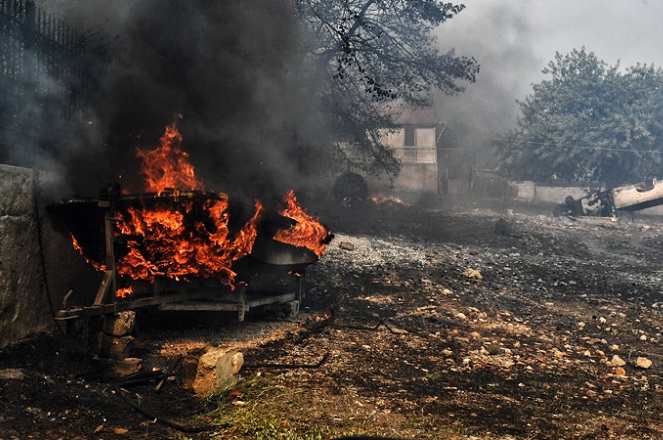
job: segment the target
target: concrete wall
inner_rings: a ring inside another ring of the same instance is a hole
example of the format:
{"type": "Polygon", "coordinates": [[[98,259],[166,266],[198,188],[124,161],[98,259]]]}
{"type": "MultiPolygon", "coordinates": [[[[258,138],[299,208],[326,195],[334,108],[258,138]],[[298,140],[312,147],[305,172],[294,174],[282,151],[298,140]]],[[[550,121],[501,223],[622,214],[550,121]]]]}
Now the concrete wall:
{"type": "Polygon", "coordinates": [[[397,191],[432,193],[438,193],[438,169],[436,163],[429,164],[423,163],[403,163],[400,172],[393,185],[393,189],[397,191]]]}
{"type": "Polygon", "coordinates": [[[61,308],[63,298],[70,289],[75,290],[72,300],[85,302],[88,296],[93,297],[95,292],[88,292],[91,287],[98,284],[99,274],[93,271],[73,249],[70,239],[66,232],[57,228],[57,223],[46,214],[45,206],[58,200],[53,190],[57,185],[55,175],[41,172],[34,173],[29,169],[0,164],[0,348],[35,333],[52,331],[56,329],[51,310],[51,303],[56,310],[61,308]]]}

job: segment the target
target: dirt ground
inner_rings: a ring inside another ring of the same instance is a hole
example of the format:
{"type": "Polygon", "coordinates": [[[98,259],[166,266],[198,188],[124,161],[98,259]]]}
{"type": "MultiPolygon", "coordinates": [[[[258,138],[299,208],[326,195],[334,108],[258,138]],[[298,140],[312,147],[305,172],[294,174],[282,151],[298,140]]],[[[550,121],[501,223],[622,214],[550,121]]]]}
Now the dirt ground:
{"type": "Polygon", "coordinates": [[[303,280],[306,294],[299,317],[288,320],[275,313],[250,311],[244,323],[227,314],[139,315],[134,354],[164,368],[180,350],[194,346],[233,345],[245,355],[239,383],[233,389],[198,398],[179,387],[177,380],[168,383],[157,393],[153,384],[122,388],[104,374],[103,366],[83,350],[80,339],[43,335],[0,351],[0,439],[58,439],[183,438],[200,439],[328,439],[355,434],[401,438],[448,439],[663,439],[663,314],[663,219],[640,215],[611,219],[552,217],[546,210],[494,207],[385,204],[320,211],[321,220],[337,234],[320,261],[309,268],[303,280]]]}

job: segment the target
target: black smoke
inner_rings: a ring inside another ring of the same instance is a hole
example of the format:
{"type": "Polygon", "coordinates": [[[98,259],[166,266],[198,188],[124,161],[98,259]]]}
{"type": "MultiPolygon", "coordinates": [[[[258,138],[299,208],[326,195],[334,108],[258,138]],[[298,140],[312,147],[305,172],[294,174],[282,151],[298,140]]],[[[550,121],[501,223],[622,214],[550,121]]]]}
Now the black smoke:
{"type": "Polygon", "coordinates": [[[87,27],[101,26],[113,44],[106,63],[101,69],[101,85],[91,104],[93,115],[80,137],[91,141],[66,153],[66,174],[72,188],[79,193],[88,193],[111,182],[118,182],[130,191],[140,191],[139,161],[135,154],[137,148],[150,149],[156,146],[167,125],[176,122],[183,137],[182,148],[187,151],[199,177],[209,189],[249,199],[279,197],[288,189],[302,187],[319,171],[324,132],[318,124],[318,107],[315,99],[316,77],[305,61],[298,19],[285,0],[214,1],[136,0],[129,2],[91,2],[77,16],[73,11],[69,18],[87,27]]]}

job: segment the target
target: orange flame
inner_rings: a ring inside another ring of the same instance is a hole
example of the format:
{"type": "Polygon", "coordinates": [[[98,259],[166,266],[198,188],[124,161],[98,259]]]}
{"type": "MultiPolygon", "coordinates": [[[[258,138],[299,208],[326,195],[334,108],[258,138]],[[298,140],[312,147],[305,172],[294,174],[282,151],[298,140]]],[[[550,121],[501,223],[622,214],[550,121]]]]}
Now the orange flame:
{"type": "Polygon", "coordinates": [[[278,231],[273,238],[277,241],[296,246],[306,247],[313,252],[319,257],[323,254],[326,246],[329,241],[331,234],[318,220],[307,213],[299,204],[294,191],[290,190],[283,199],[287,206],[279,214],[294,219],[297,223],[289,228],[278,231]]]}
{"type": "Polygon", "coordinates": [[[92,265],[95,270],[102,271],[106,270],[106,265],[102,263],[97,262],[85,256],[83,249],[80,245],[76,239],[73,234],[70,234],[72,241],[73,246],[75,250],[79,252],[83,257],[85,257],[86,262],[92,265]]]}
{"type": "MultiPolygon", "coordinates": [[[[258,225],[264,209],[259,201],[255,201],[255,212],[249,220],[238,229],[230,230],[229,198],[226,194],[204,193],[204,185],[196,178],[193,166],[188,163],[188,154],[179,148],[183,138],[173,124],[168,126],[161,140],[161,145],[152,151],[138,150],[136,155],[143,160],[139,171],[145,176],[146,191],[156,193],[156,197],[141,207],[129,207],[114,213],[115,234],[118,243],[124,243],[125,251],[119,252],[115,267],[117,274],[136,280],[154,281],[155,277],[166,277],[176,280],[188,280],[194,277],[216,277],[233,290],[236,274],[232,268],[234,263],[251,253],[258,231],[258,225]],[[175,197],[158,197],[166,191],[172,191],[175,197]]],[[[287,207],[280,214],[293,219],[298,223],[289,229],[278,231],[273,239],[296,246],[305,246],[320,257],[332,235],[318,221],[306,213],[299,205],[294,192],[290,190],[284,198],[287,207]]],[[[124,297],[133,293],[131,286],[117,290],[116,297],[124,297]]],[[[106,270],[106,265],[88,260],[97,270],[106,270]]],[[[75,249],[82,250],[72,234],[75,249]]]]}
{"type": "Polygon", "coordinates": [[[160,140],[161,144],[158,148],[149,151],[138,149],[137,156],[143,159],[140,169],[141,174],[145,176],[147,191],[161,194],[170,189],[178,190],[203,191],[205,186],[195,176],[195,167],[188,162],[188,154],[179,148],[183,139],[174,123],[166,127],[166,131],[160,140]]]}
{"type": "Polygon", "coordinates": [[[380,205],[388,204],[393,205],[399,205],[410,206],[408,204],[398,197],[394,196],[389,196],[379,193],[371,197],[371,199],[375,204],[380,205]]]}
{"type": "Polygon", "coordinates": [[[228,226],[228,196],[220,193],[217,199],[204,201],[200,211],[189,215],[189,199],[184,198],[150,209],[141,209],[129,208],[126,213],[117,213],[116,226],[120,234],[132,238],[127,240],[128,253],[116,263],[117,274],[128,276],[133,279],[144,279],[152,282],[156,276],[163,276],[177,280],[186,280],[193,276],[218,277],[233,289],[235,273],[231,268],[233,263],[251,252],[257,233],[257,224],[263,208],[260,203],[256,202],[254,216],[237,232],[232,234],[228,226]]]}
{"type": "Polygon", "coordinates": [[[127,286],[129,287],[125,287],[117,289],[116,293],[116,297],[121,298],[125,298],[134,294],[132,286],[127,286]]]}

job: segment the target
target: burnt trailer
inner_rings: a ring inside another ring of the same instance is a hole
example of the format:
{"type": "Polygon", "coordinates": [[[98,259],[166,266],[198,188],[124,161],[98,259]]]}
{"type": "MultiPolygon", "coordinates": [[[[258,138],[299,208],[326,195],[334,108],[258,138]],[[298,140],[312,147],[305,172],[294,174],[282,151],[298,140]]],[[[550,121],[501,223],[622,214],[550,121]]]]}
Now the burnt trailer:
{"type": "Polygon", "coordinates": [[[599,190],[589,191],[586,196],[575,199],[568,195],[563,203],[555,207],[553,214],[557,216],[574,216],[617,217],[619,211],[632,212],[656,206],[663,205],[663,183],[654,179],[649,182],[644,182],[616,187],[608,190],[599,190]]]}
{"type": "MultiPolygon", "coordinates": [[[[306,247],[288,244],[274,240],[274,231],[292,226],[297,221],[273,212],[265,213],[257,225],[257,234],[251,250],[232,264],[226,271],[232,275],[233,285],[214,276],[157,276],[146,279],[136,279],[119,273],[117,262],[131,252],[128,244],[137,238],[117,230],[118,219],[132,209],[161,207],[183,212],[182,221],[198,228],[215,228],[202,213],[202,209],[220,198],[214,194],[193,191],[163,194],[122,194],[118,187],[113,186],[101,190],[99,198],[81,198],[65,200],[47,208],[65,226],[83,255],[103,273],[97,293],[89,304],[71,305],[66,304],[57,312],[56,321],[67,321],[83,317],[113,315],[121,311],[148,308],[173,311],[235,311],[241,322],[246,312],[253,307],[280,304],[288,307],[291,317],[296,315],[304,295],[301,282],[308,266],[318,261],[319,256],[306,247]],[[133,292],[127,298],[118,294],[128,284],[133,292]]],[[[330,241],[333,236],[330,232],[325,241],[330,241]]]]}

